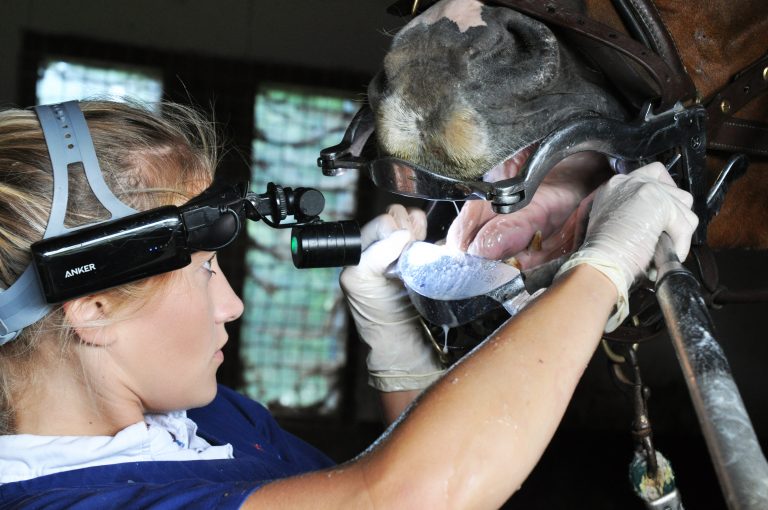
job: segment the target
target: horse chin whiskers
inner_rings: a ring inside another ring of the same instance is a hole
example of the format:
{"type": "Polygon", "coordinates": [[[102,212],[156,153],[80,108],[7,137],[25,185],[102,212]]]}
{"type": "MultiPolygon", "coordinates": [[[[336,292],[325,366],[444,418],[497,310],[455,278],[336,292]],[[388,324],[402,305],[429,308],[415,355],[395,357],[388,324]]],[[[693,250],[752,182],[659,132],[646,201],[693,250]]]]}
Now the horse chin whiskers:
{"type": "Polygon", "coordinates": [[[383,99],[377,109],[377,137],[383,151],[390,155],[419,164],[437,173],[454,178],[467,179],[478,179],[482,173],[481,169],[488,168],[491,159],[489,134],[485,122],[472,108],[458,106],[445,111],[439,109],[428,113],[418,112],[410,107],[400,94],[392,94],[383,99]]]}

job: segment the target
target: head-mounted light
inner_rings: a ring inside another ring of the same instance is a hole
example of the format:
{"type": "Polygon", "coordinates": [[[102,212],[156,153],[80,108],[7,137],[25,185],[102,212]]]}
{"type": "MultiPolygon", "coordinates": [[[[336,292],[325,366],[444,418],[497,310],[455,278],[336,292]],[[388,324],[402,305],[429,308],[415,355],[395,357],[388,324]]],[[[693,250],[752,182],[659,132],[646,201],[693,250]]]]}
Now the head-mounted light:
{"type": "Polygon", "coordinates": [[[236,239],[246,220],[262,220],[273,228],[293,228],[292,253],[296,267],[331,267],[356,264],[360,257],[360,230],[354,221],[324,223],[318,217],[325,204],[322,194],[311,188],[284,188],[270,183],[265,194],[249,192],[247,183],[229,184],[217,182],[182,206],[166,206],[139,212],[122,203],[111,191],[104,181],[85,119],[76,101],[36,107],[53,166],[54,188],[51,213],[43,239],[31,245],[33,260],[14,284],[0,293],[0,345],[14,339],[21,330],[44,317],[51,309],[52,304],[184,267],[190,263],[193,251],[217,251],[236,239]],[[109,219],[73,228],[64,227],[68,192],[68,173],[76,163],[82,164],[89,184],[96,198],[112,214],[109,219]],[[295,216],[295,222],[287,224],[280,223],[289,215],[295,216]]]}
{"type": "MultiPolygon", "coordinates": [[[[51,212],[43,238],[47,239],[76,230],[65,227],[64,222],[68,200],[68,174],[75,164],[81,164],[93,193],[114,219],[126,216],[137,212],[115,197],[103,179],[87,125],[77,103],[73,101],[55,105],[44,105],[35,107],[46,141],[53,169],[54,187],[51,212]]],[[[11,340],[25,327],[37,321],[51,310],[38,282],[37,272],[34,263],[29,265],[13,285],[0,294],[0,345],[11,340]]]]}

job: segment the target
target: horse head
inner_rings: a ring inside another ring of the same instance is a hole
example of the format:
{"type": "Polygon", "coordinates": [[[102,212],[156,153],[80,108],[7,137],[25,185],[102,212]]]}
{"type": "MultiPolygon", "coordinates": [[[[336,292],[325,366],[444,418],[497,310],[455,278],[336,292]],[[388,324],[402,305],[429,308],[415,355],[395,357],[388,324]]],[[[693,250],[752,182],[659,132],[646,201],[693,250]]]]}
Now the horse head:
{"type": "Polygon", "coordinates": [[[506,174],[515,171],[509,167],[511,156],[524,151],[564,121],[587,112],[625,118],[621,105],[603,88],[601,76],[582,61],[544,24],[508,8],[488,6],[477,0],[445,0],[413,20],[398,32],[384,61],[384,68],[369,85],[368,98],[375,112],[379,145],[385,153],[422,165],[444,175],[466,179],[476,179],[507,162],[506,174]]]}
{"type": "MultiPolygon", "coordinates": [[[[516,176],[542,139],[571,119],[593,115],[625,122],[639,113],[631,80],[619,85],[609,77],[611,61],[601,61],[609,53],[575,51],[572,37],[556,27],[495,2],[472,0],[442,0],[411,20],[394,37],[382,69],[369,85],[369,102],[374,112],[378,145],[383,154],[411,162],[452,179],[498,181],[516,176]]],[[[477,254],[496,259],[514,257],[522,266],[533,265],[573,248],[578,241],[578,228],[586,206],[578,207],[596,186],[610,175],[609,161],[596,153],[583,152],[570,156],[551,169],[533,197],[530,205],[514,213],[487,220],[492,213],[487,203],[468,203],[462,229],[453,228],[448,238],[477,254]]],[[[683,2],[655,1],[665,28],[671,31],[671,48],[681,60],[691,84],[692,97],[680,98],[694,105],[713,95],[738,70],[760,57],[768,48],[766,7],[757,2],[716,2],[705,10],[686,9],[683,2]],[[690,22],[700,23],[691,30],[690,22]]],[[[768,181],[752,171],[732,190],[721,215],[710,228],[710,244],[768,247],[768,232],[745,225],[745,218],[768,218],[768,212],[748,197],[760,189],[768,193],[768,181]]],[[[610,2],[570,0],[552,3],[575,13],[581,13],[626,32],[610,2]]],[[[707,157],[713,173],[725,163],[716,152],[707,157]]],[[[758,118],[768,110],[757,106],[758,118]]]]}

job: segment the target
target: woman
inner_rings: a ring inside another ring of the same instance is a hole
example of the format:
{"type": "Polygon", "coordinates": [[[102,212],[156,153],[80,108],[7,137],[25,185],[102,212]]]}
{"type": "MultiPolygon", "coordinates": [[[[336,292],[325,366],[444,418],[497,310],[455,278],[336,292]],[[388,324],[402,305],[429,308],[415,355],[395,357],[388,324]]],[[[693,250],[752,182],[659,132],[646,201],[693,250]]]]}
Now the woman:
{"type": "MultiPolygon", "coordinates": [[[[521,484],[546,447],[610,316],[614,322],[626,313],[626,290],[647,267],[661,231],[670,232],[681,258],[686,256],[696,218],[690,211],[691,196],[677,189],[661,165],[653,164],[628,176],[617,176],[597,194],[584,246],[572,257],[552,287],[430,387],[382,439],[355,459],[336,468],[320,453],[280,429],[261,406],[214,383],[226,339],[225,324],[239,317],[244,307],[221,272],[214,252],[198,251],[184,268],[64,302],[12,334],[1,347],[0,500],[4,508],[346,508],[494,508],[502,504],[521,484]]],[[[105,182],[121,202],[137,210],[184,203],[210,185],[216,165],[209,127],[188,109],[166,106],[162,117],[137,107],[110,103],[81,103],[105,182]]],[[[367,246],[359,266],[343,271],[342,282],[360,332],[372,348],[369,363],[377,387],[387,391],[391,417],[442,371],[419,342],[413,312],[398,286],[382,274],[409,241],[423,236],[424,217],[396,206],[363,229],[367,246]]],[[[52,169],[41,127],[32,110],[0,112],[0,277],[9,290],[30,263],[30,245],[43,237],[52,209],[52,169]]],[[[94,200],[92,179],[70,171],[68,225],[104,222],[103,200],[94,200]]]]}

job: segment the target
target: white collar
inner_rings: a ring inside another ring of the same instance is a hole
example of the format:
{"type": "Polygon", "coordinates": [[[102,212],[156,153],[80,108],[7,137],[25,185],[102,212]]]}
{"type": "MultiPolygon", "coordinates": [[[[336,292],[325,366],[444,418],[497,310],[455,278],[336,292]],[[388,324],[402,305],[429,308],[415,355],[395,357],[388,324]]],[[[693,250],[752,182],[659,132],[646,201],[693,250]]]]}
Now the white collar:
{"type": "Polygon", "coordinates": [[[88,467],[129,462],[152,461],[233,459],[232,445],[212,446],[196,434],[197,425],[182,411],[165,414],[145,415],[144,421],[131,425],[112,436],[44,436],[24,434],[0,436],[0,484],[30,479],[50,474],[88,467]]]}

